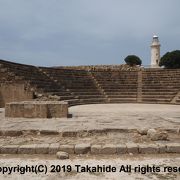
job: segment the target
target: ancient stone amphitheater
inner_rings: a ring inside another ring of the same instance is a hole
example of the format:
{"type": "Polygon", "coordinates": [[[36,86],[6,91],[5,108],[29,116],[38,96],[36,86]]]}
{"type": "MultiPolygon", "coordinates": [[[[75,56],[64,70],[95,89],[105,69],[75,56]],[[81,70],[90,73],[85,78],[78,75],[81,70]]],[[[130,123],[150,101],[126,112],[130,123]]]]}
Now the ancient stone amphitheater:
{"type": "Polygon", "coordinates": [[[20,101],[36,99],[37,100],[49,100],[68,101],[69,106],[83,104],[106,103],[157,103],[176,104],[180,104],[180,70],[168,69],[132,68],[128,68],[125,66],[120,65],[114,66],[97,66],[63,67],[41,67],[26,65],[0,60],[0,107],[4,107],[6,103],[14,101],[20,101]]]}
{"type": "Polygon", "coordinates": [[[94,154],[92,155],[105,154],[115,155],[124,154],[143,154],[180,153],[180,127],[179,114],[180,94],[180,70],[170,69],[155,68],[130,67],[126,65],[111,65],[64,67],[41,67],[19,64],[6,61],[0,59],[0,150],[0,154],[56,154],[59,150],[71,154],[94,154]]]}

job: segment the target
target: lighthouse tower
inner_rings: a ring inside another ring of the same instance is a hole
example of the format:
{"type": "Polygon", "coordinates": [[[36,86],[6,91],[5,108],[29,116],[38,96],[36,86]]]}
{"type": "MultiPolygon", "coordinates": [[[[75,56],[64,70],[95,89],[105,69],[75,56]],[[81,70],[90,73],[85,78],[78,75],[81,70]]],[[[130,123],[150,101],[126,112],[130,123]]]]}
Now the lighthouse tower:
{"type": "Polygon", "coordinates": [[[153,38],[151,46],[151,67],[155,67],[153,68],[159,67],[160,55],[160,46],[161,46],[159,42],[158,36],[154,35],[153,38]]]}

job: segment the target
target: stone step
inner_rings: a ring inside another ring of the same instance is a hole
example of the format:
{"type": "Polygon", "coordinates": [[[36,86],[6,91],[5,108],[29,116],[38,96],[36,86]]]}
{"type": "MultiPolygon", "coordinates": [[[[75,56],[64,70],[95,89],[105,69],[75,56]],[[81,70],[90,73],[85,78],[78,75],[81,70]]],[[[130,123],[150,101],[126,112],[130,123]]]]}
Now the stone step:
{"type": "Polygon", "coordinates": [[[99,90],[97,88],[91,89],[93,88],[89,89],[84,87],[80,87],[75,89],[69,88],[68,89],[72,92],[78,94],[76,95],[81,94],[79,93],[83,91],[84,92],[90,92],[88,93],[93,92],[94,93],[95,92],[99,93],[99,90]]]}
{"type": "Polygon", "coordinates": [[[114,95],[114,96],[119,95],[128,95],[126,96],[131,95],[137,95],[137,91],[133,92],[127,92],[124,91],[120,92],[106,92],[105,94],[109,96],[114,95]]]}
{"type": "Polygon", "coordinates": [[[172,86],[168,85],[152,85],[154,84],[144,85],[143,83],[143,88],[146,89],[146,88],[149,89],[161,89],[162,88],[167,89],[171,89],[171,88],[175,89],[179,89],[180,87],[180,86],[176,84],[177,85],[172,86]]]}
{"type": "Polygon", "coordinates": [[[130,95],[124,94],[120,94],[122,95],[108,95],[108,98],[136,98],[137,96],[137,94],[132,95],[128,94],[130,95]]]}
{"type": "Polygon", "coordinates": [[[154,88],[150,89],[146,89],[142,88],[142,92],[145,93],[143,92],[149,93],[147,92],[153,93],[151,92],[156,93],[154,92],[159,93],[160,92],[164,93],[168,92],[166,93],[177,93],[179,89],[152,89],[154,88]]]}
{"type": "Polygon", "coordinates": [[[178,93],[174,92],[173,92],[169,91],[171,92],[166,91],[162,92],[163,91],[153,91],[155,92],[148,91],[150,92],[146,91],[141,92],[144,94],[142,95],[170,95],[174,96],[178,93]]]}
{"type": "Polygon", "coordinates": [[[60,91],[55,92],[57,91],[53,92],[43,93],[46,95],[47,94],[48,95],[52,95],[65,96],[71,96],[70,92],[68,92],[64,90],[60,91]]]}
{"type": "Polygon", "coordinates": [[[100,94],[101,95],[79,95],[78,98],[81,99],[89,99],[100,98],[104,98],[104,96],[100,94]]]}
{"type": "Polygon", "coordinates": [[[60,96],[60,100],[66,100],[74,98],[74,96],[60,96]]]}
{"type": "Polygon", "coordinates": [[[170,95],[146,95],[142,94],[142,97],[145,98],[172,98],[174,96],[170,95]]]}
{"type": "Polygon", "coordinates": [[[124,102],[136,102],[137,100],[137,98],[109,98],[109,101],[110,103],[115,102],[113,103],[117,102],[121,102],[119,103],[124,102]]]}
{"type": "Polygon", "coordinates": [[[105,98],[93,98],[89,99],[80,99],[80,102],[83,103],[100,103],[105,102],[108,100],[105,98]]]}
{"type": "Polygon", "coordinates": [[[120,93],[124,92],[128,93],[133,92],[137,92],[137,88],[132,88],[134,89],[104,89],[104,92],[110,93],[109,92],[111,93],[114,92],[120,93]]]}
{"type": "Polygon", "coordinates": [[[142,98],[143,103],[144,102],[148,102],[161,103],[168,103],[172,100],[171,99],[167,99],[169,98],[166,99],[154,98],[142,98]]]}
{"type": "Polygon", "coordinates": [[[79,92],[73,92],[74,95],[100,95],[100,92],[98,91],[87,92],[81,91],[77,91],[79,92]]]}

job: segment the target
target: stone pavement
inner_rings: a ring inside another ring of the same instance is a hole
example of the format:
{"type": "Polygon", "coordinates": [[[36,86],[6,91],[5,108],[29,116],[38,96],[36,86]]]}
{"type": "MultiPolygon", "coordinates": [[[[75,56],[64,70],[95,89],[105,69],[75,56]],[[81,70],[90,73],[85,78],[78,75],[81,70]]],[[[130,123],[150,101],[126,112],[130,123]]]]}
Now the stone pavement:
{"type": "Polygon", "coordinates": [[[169,129],[177,131],[180,127],[180,116],[179,112],[180,106],[176,105],[154,104],[97,104],[93,105],[83,105],[71,107],[69,109],[69,113],[71,113],[73,117],[71,118],[61,118],[43,119],[39,119],[17,118],[16,119],[10,118],[4,118],[4,110],[0,108],[0,130],[42,130],[63,132],[91,130],[116,129],[128,130],[137,129],[145,129],[154,128],[169,129]]]}
{"type": "Polygon", "coordinates": [[[180,126],[179,109],[178,105],[143,104],[98,104],[96,105],[84,105],[71,107],[69,111],[72,113],[73,117],[71,118],[34,119],[26,118],[4,118],[4,110],[1,108],[0,119],[0,133],[1,137],[0,144],[0,153],[19,154],[54,154],[59,150],[67,152],[71,154],[109,154],[107,155],[116,154],[125,154],[129,153],[138,154],[143,154],[176,153],[180,153],[180,135],[179,130],[180,126]],[[149,129],[152,128],[160,129],[168,131],[170,141],[151,141],[145,136],[137,134],[139,129],[149,129]]]}

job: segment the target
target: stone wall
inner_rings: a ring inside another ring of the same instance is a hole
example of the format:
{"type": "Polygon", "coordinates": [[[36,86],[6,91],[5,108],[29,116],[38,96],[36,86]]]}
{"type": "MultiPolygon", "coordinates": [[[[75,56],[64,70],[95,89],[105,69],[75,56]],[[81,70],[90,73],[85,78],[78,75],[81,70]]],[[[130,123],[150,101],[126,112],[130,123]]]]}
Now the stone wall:
{"type": "Polygon", "coordinates": [[[30,91],[25,88],[25,84],[13,83],[1,83],[0,86],[0,107],[5,107],[5,104],[11,102],[17,101],[20,102],[18,101],[32,100],[33,98],[33,92],[30,91]]]}
{"type": "Polygon", "coordinates": [[[67,102],[51,101],[28,101],[24,102],[17,102],[7,103],[5,107],[5,115],[6,117],[21,118],[57,118],[68,117],[68,104],[67,102]]]}

